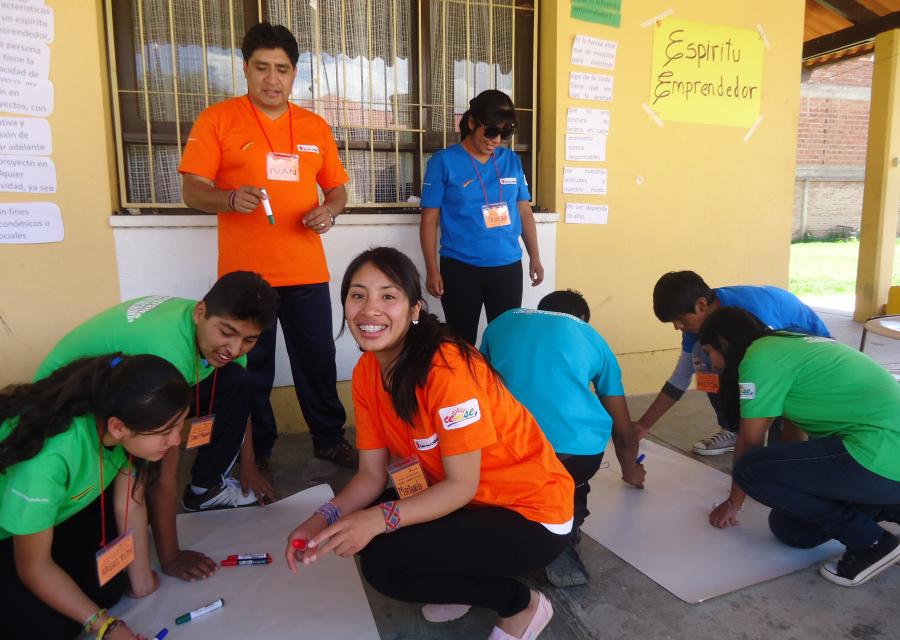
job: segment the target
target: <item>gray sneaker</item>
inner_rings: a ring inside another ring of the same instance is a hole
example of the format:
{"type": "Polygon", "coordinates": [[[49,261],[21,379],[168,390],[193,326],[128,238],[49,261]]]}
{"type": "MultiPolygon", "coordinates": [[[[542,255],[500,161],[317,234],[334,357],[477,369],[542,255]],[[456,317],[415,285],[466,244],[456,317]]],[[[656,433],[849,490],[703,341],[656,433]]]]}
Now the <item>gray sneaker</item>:
{"type": "Polygon", "coordinates": [[[692,450],[694,454],[705,456],[711,456],[723,454],[734,450],[737,436],[737,433],[722,429],[709,437],[694,444],[692,450]]]}
{"type": "Polygon", "coordinates": [[[583,585],[587,584],[589,580],[589,575],[578,554],[574,547],[569,546],[552,562],[546,568],[546,575],[549,582],[555,586],[560,587],[569,587],[583,585]]]}
{"type": "Polygon", "coordinates": [[[186,512],[206,511],[227,508],[235,508],[259,504],[254,493],[251,489],[245,497],[239,481],[229,476],[221,486],[209,488],[202,494],[194,494],[190,486],[186,487],[182,500],[182,506],[186,512]]]}

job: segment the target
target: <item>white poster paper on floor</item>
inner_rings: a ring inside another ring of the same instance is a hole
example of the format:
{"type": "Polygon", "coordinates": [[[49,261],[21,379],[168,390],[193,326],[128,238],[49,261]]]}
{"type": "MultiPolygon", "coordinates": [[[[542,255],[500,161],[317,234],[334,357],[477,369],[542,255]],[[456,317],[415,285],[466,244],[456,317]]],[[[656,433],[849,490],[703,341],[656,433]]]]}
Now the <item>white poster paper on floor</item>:
{"type": "Polygon", "coordinates": [[[583,35],[576,35],[573,44],[571,55],[571,64],[607,70],[613,70],[615,65],[617,49],[617,42],[599,39],[583,35]]]}
{"type": "Polygon", "coordinates": [[[571,107],[567,111],[567,131],[571,133],[594,133],[608,135],[609,131],[610,118],[610,114],[609,110],[571,107]]]}
{"type": "Polygon", "coordinates": [[[768,509],[748,498],[744,503],[739,526],[719,529],[710,526],[708,516],[714,503],[722,501],[728,494],[731,480],[730,476],[661,445],[643,439],[640,447],[646,458],[643,463],[648,473],[644,490],[634,489],[622,481],[620,468],[611,443],[604,458],[610,466],[599,471],[591,481],[588,507],[591,513],[582,528],[583,532],[673,594],[686,602],[696,603],[800,570],[842,554],[844,547],[833,541],[809,550],[793,549],[775,539],[768,527],[768,509]]]}
{"type": "Polygon", "coordinates": [[[37,194],[46,194],[55,193],[57,189],[57,183],[55,165],[50,157],[3,155],[0,159],[0,192],[11,192],[37,194]]]}
{"type": "Polygon", "coordinates": [[[610,75],[578,72],[570,72],[569,98],[599,101],[612,101],[613,97],[613,76],[610,75]]]}
{"type": "Polygon", "coordinates": [[[565,157],[566,161],[605,161],[606,157],[606,135],[572,134],[570,133],[566,135],[566,153],[565,157]]]}
{"type": "Polygon", "coordinates": [[[563,182],[563,194],[570,194],[593,195],[605,195],[607,192],[607,169],[603,168],[594,168],[564,167],[563,182]]]}
{"type": "Polygon", "coordinates": [[[45,80],[23,80],[6,75],[0,75],[0,112],[15,113],[36,116],[48,116],[52,114],[54,107],[54,94],[52,82],[45,80]]]}
{"type": "Polygon", "coordinates": [[[40,118],[29,118],[7,117],[0,116],[0,155],[8,154],[23,155],[49,155],[52,151],[52,140],[50,126],[48,121],[40,118]]]}
{"type": "Polygon", "coordinates": [[[1,0],[0,5],[0,41],[7,41],[15,38],[23,40],[30,40],[47,43],[52,43],[54,36],[54,16],[52,8],[32,2],[23,2],[19,0],[1,0]]]}
{"type": "Polygon", "coordinates": [[[596,224],[598,225],[607,224],[608,220],[608,205],[599,205],[584,203],[566,203],[565,222],[571,224],[596,224]]]}
{"type": "Polygon", "coordinates": [[[236,567],[220,567],[217,573],[206,580],[188,582],[160,573],[160,589],[143,599],[124,599],[110,612],[126,620],[131,629],[148,637],[165,627],[179,640],[240,639],[293,640],[300,638],[339,640],[378,640],[379,636],[355,562],[329,553],[313,564],[299,567],[296,575],[291,573],[284,558],[285,541],[289,532],[334,495],[328,485],[319,485],[264,507],[248,507],[203,513],[181,514],[177,516],[178,537],[182,548],[201,551],[219,563],[231,553],[271,553],[273,564],[236,567]],[[225,599],[224,607],[175,628],[175,617],[219,599],[225,599]]]}
{"type": "Polygon", "coordinates": [[[60,242],[64,239],[64,231],[60,209],[55,203],[45,202],[23,202],[19,203],[0,203],[0,244],[34,244],[60,242]]]}
{"type": "Polygon", "coordinates": [[[49,76],[50,56],[50,50],[47,45],[36,41],[17,38],[17,39],[0,40],[0,74],[23,79],[40,80],[47,80],[49,76]]]}

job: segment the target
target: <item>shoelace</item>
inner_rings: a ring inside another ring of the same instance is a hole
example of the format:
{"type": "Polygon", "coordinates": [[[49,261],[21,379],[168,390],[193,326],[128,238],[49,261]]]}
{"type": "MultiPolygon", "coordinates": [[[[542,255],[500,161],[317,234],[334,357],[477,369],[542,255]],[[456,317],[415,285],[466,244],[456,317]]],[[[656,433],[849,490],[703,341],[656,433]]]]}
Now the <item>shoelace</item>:
{"type": "Polygon", "coordinates": [[[708,445],[715,444],[730,438],[730,436],[726,433],[721,430],[703,442],[708,445]]]}
{"type": "Polygon", "coordinates": [[[243,497],[243,492],[238,481],[233,478],[229,478],[225,480],[224,490],[225,488],[226,499],[231,505],[237,507],[241,498],[243,497]]]}

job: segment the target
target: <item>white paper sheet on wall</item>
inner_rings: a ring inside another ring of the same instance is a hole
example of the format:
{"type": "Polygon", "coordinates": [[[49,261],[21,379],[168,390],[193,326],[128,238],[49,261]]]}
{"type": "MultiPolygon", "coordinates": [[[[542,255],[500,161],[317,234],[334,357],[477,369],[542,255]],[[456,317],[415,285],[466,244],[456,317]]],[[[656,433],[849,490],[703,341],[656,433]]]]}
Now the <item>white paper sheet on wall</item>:
{"type": "Polygon", "coordinates": [[[640,451],[646,455],[647,482],[644,490],[637,490],[621,481],[621,471],[611,443],[604,458],[610,466],[599,471],[592,480],[588,503],[591,514],[582,528],[583,532],[684,601],[696,603],[799,570],[843,553],[843,546],[833,541],[810,550],[793,549],[776,540],[768,528],[768,509],[750,499],[744,503],[739,526],[719,530],[709,525],[708,516],[713,504],[727,497],[731,480],[728,475],[655,443],[644,440],[640,451]]]}
{"type": "Polygon", "coordinates": [[[564,167],[563,182],[563,194],[605,195],[607,191],[607,169],[603,168],[564,167]]]}
{"type": "Polygon", "coordinates": [[[576,35],[573,44],[571,55],[571,64],[607,70],[613,70],[615,65],[617,49],[616,41],[605,40],[583,35],[576,35]]]}
{"type": "Polygon", "coordinates": [[[13,202],[9,203],[0,203],[0,244],[37,244],[55,242],[61,242],[64,238],[64,229],[59,205],[49,202],[13,202]]]}
{"type": "Polygon", "coordinates": [[[570,133],[581,133],[585,134],[590,133],[608,135],[610,123],[610,114],[608,110],[598,109],[569,107],[567,111],[567,131],[570,133]]]}
{"type": "Polygon", "coordinates": [[[566,203],[565,222],[569,224],[607,224],[608,220],[608,205],[600,205],[584,203],[566,203]]]}
{"type": "Polygon", "coordinates": [[[566,134],[566,161],[605,161],[606,157],[606,135],[576,134],[566,134]]]}
{"type": "Polygon", "coordinates": [[[599,101],[612,101],[613,97],[613,76],[609,75],[592,73],[570,72],[569,98],[599,101]]]}
{"type": "Polygon", "coordinates": [[[49,155],[52,151],[52,138],[48,121],[40,118],[23,118],[7,116],[0,116],[0,154],[29,155],[49,155]]]}
{"type": "Polygon", "coordinates": [[[354,561],[329,554],[311,565],[299,567],[295,576],[287,567],[283,554],[288,533],[334,495],[328,485],[319,485],[267,506],[178,515],[177,521],[180,547],[202,551],[218,562],[232,553],[271,553],[275,561],[269,565],[234,567],[223,567],[210,579],[190,583],[161,574],[160,590],[137,601],[126,597],[111,612],[126,619],[131,629],[150,637],[164,627],[170,629],[170,637],[180,640],[201,640],[233,638],[264,638],[268,640],[294,640],[298,638],[327,638],[331,640],[379,640],[379,635],[354,561]],[[220,598],[225,599],[225,607],[183,625],[175,626],[176,617],[220,598]]]}

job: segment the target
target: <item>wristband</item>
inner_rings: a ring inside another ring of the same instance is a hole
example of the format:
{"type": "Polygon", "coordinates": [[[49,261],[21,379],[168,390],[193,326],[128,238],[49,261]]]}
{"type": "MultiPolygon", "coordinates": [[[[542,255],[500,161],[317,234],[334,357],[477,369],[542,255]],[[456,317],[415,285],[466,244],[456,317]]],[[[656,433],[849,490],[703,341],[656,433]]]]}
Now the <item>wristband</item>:
{"type": "Polygon", "coordinates": [[[399,504],[394,501],[386,501],[380,505],[382,510],[385,522],[385,533],[391,533],[397,531],[400,527],[401,518],[400,515],[399,504]]]}
{"type": "Polygon", "coordinates": [[[332,501],[329,501],[318,508],[315,513],[321,515],[326,521],[329,527],[334,524],[342,517],[341,509],[332,501]]]}
{"type": "Polygon", "coordinates": [[[234,211],[235,204],[236,190],[230,190],[228,197],[228,203],[229,211],[234,211]]]}
{"type": "Polygon", "coordinates": [[[332,212],[327,206],[323,205],[322,204],[322,208],[324,208],[329,214],[330,218],[331,226],[334,227],[336,223],[335,215],[332,212]]]}
{"type": "Polygon", "coordinates": [[[83,632],[86,633],[90,631],[99,618],[103,616],[108,614],[107,609],[101,608],[96,612],[86,619],[83,625],[83,632]]]}
{"type": "Polygon", "coordinates": [[[103,640],[110,628],[118,619],[110,615],[106,619],[100,627],[97,632],[96,636],[96,640],[103,640]]]}

